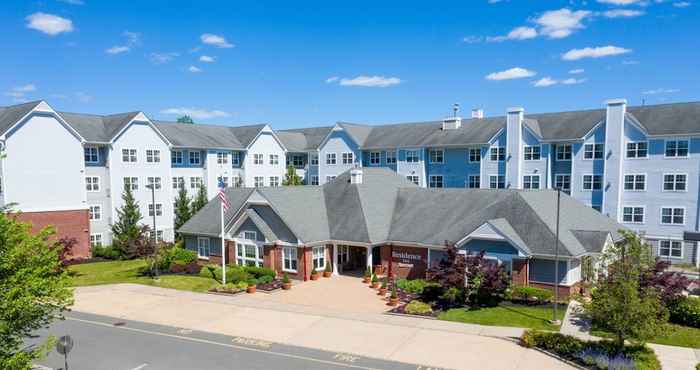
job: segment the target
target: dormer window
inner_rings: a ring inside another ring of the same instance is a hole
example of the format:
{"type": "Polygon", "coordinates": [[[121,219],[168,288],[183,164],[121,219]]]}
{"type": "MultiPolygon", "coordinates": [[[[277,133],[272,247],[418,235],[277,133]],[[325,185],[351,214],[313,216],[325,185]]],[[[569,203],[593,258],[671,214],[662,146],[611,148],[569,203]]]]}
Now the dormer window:
{"type": "Polygon", "coordinates": [[[183,152],[181,151],[173,151],[171,155],[171,164],[175,165],[179,165],[183,164],[183,152]]]}
{"type": "Polygon", "coordinates": [[[689,140],[669,140],[665,142],[665,156],[669,158],[683,158],[688,157],[689,149],[689,140]]]}
{"type": "Polygon", "coordinates": [[[84,159],[86,163],[98,163],[99,161],[99,151],[97,147],[85,147],[84,150],[84,159]]]}
{"type": "Polygon", "coordinates": [[[201,153],[198,151],[193,151],[189,152],[189,163],[192,165],[199,165],[201,162],[201,153]]]}

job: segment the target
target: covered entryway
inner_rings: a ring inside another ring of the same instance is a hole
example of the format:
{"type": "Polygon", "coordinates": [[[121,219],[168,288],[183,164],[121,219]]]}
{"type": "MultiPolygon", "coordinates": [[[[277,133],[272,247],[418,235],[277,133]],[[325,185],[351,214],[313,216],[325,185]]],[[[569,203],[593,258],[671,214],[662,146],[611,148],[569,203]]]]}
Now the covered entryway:
{"type": "Polygon", "coordinates": [[[337,257],[338,259],[338,273],[343,275],[352,276],[362,276],[367,266],[367,247],[361,246],[337,245],[338,253],[337,257]]]}

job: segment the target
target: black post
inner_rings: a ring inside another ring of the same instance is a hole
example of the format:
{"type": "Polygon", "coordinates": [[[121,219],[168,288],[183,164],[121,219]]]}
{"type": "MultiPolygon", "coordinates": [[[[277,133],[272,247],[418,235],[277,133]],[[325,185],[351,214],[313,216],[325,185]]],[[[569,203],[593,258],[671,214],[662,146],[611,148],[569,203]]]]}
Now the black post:
{"type": "Polygon", "coordinates": [[[558,186],[557,189],[556,224],[555,231],[555,260],[554,293],[553,318],[552,323],[556,325],[560,323],[558,319],[558,304],[559,294],[558,290],[559,284],[558,274],[559,268],[559,236],[560,214],[560,204],[561,190],[558,186]]]}

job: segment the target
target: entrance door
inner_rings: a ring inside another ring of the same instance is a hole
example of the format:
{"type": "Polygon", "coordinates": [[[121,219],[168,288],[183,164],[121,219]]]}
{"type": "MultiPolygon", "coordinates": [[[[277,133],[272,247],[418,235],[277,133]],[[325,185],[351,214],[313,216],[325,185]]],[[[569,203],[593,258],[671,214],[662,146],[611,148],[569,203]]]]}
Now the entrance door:
{"type": "Polygon", "coordinates": [[[338,252],[339,272],[341,273],[353,275],[361,274],[365,271],[366,265],[366,248],[353,246],[338,246],[338,252]]]}

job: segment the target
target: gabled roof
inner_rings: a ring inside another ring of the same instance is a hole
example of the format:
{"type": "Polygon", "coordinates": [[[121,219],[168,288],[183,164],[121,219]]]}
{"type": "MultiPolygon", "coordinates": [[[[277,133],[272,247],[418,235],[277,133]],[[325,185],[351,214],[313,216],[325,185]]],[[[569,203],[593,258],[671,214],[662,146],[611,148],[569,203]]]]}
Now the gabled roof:
{"type": "Polygon", "coordinates": [[[89,142],[99,142],[104,143],[109,142],[127,125],[141,112],[131,112],[108,115],[99,115],[65,112],[57,112],[62,118],[82,136],[89,142]]]}
{"type": "Polygon", "coordinates": [[[671,135],[700,134],[700,102],[688,102],[684,103],[675,103],[647,106],[627,107],[628,114],[634,117],[646,130],[651,135],[671,135]]]}
{"type": "Polygon", "coordinates": [[[308,128],[284,130],[277,131],[277,135],[287,149],[292,152],[300,152],[313,151],[317,150],[320,144],[323,140],[326,137],[333,127],[311,127],[313,128],[308,128]]]}
{"type": "Polygon", "coordinates": [[[567,112],[531,114],[526,115],[524,125],[529,128],[543,140],[574,140],[583,138],[592,128],[605,119],[606,113],[606,109],[598,109],[594,110],[588,110],[567,112]]]}
{"type": "Polygon", "coordinates": [[[231,127],[211,125],[189,124],[160,121],[155,121],[155,125],[168,139],[175,147],[186,148],[206,148],[229,149],[244,149],[246,145],[243,145],[235,134],[231,127]]]}
{"type": "Polygon", "coordinates": [[[0,134],[3,134],[16,123],[35,108],[42,101],[34,101],[25,103],[6,107],[0,107],[0,134]]]}

